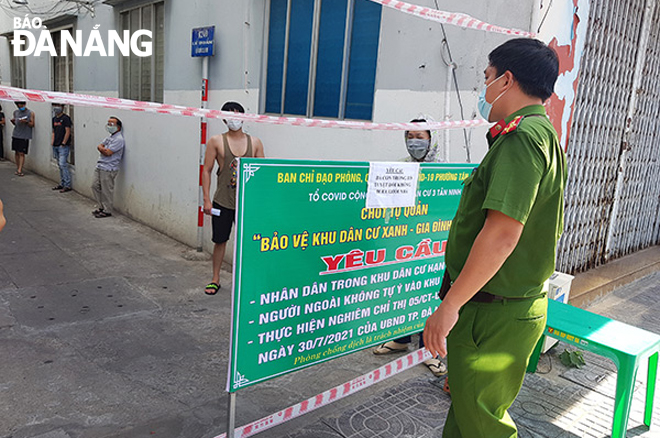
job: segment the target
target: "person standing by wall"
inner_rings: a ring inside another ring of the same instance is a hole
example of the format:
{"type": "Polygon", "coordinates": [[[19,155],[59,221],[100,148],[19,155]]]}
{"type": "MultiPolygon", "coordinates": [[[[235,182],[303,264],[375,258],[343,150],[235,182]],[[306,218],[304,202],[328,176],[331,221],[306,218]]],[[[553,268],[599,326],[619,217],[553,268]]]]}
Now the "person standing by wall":
{"type": "Polygon", "coordinates": [[[29,143],[32,138],[33,130],[35,123],[35,116],[34,112],[28,109],[25,101],[17,101],[16,105],[18,109],[14,111],[12,119],[10,120],[14,127],[12,135],[12,150],[15,151],[15,157],[17,169],[14,175],[24,177],[23,168],[25,161],[25,157],[28,153],[29,143]]]}
{"type": "Polygon", "coordinates": [[[72,122],[69,116],[64,113],[64,108],[62,104],[56,103],[53,106],[53,113],[51,143],[53,150],[53,156],[58,163],[60,174],[60,183],[51,190],[59,190],[61,194],[72,190],[72,186],[71,175],[69,169],[68,159],[70,151],[71,139],[71,132],[72,122]]]}
{"type": "MultiPolygon", "coordinates": [[[[202,184],[204,204],[203,209],[205,214],[210,215],[212,208],[220,210],[220,216],[212,216],[214,250],[213,255],[213,274],[211,282],[205,287],[205,294],[214,296],[220,288],[219,277],[227,243],[235,217],[237,158],[248,157],[264,158],[264,148],[260,139],[249,135],[243,132],[241,120],[223,120],[228,127],[228,133],[211,137],[207,145],[204,162],[204,171],[202,175],[202,184]],[[217,161],[218,166],[217,177],[217,187],[213,199],[210,195],[211,173],[217,161]]],[[[220,110],[241,113],[245,112],[244,108],[238,102],[226,102],[220,110]]]]}
{"type": "Polygon", "coordinates": [[[113,208],[113,201],[115,181],[119,170],[125,147],[125,142],[122,130],[122,122],[116,116],[112,116],[107,120],[106,130],[111,134],[96,147],[101,155],[95,168],[93,182],[91,187],[98,207],[91,213],[97,218],[104,218],[112,216],[113,208]]]}
{"type": "Polygon", "coordinates": [[[443,438],[512,438],[517,436],[517,428],[507,411],[519,393],[530,356],[545,327],[547,310],[547,292],[543,285],[555,269],[557,242],[563,230],[563,195],[567,177],[565,156],[543,104],[552,94],[558,75],[558,58],[555,52],[542,42],[532,39],[512,39],[498,47],[489,54],[489,63],[485,71],[485,86],[479,98],[479,111],[484,118],[495,124],[487,134],[489,149],[481,164],[465,181],[460,203],[449,233],[445,259],[448,278],[441,289],[445,294],[440,305],[427,320],[424,332],[426,346],[430,353],[448,357],[448,371],[451,377],[452,402],[444,427],[443,438]]]}

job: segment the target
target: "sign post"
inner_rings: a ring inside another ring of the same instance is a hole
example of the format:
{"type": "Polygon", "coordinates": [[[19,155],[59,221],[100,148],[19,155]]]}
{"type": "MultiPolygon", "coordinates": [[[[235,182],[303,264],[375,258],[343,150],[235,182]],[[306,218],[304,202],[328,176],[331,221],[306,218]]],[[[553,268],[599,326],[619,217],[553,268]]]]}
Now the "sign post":
{"type": "MultiPolygon", "coordinates": [[[[208,102],[208,78],[209,72],[208,61],[209,57],[214,55],[214,26],[199,28],[192,29],[191,57],[202,57],[202,89],[201,108],[206,110],[208,102]]],[[[198,218],[197,251],[203,252],[203,226],[204,222],[203,201],[202,178],[204,167],[204,160],[207,138],[207,122],[205,118],[201,118],[199,174],[198,218]]]]}

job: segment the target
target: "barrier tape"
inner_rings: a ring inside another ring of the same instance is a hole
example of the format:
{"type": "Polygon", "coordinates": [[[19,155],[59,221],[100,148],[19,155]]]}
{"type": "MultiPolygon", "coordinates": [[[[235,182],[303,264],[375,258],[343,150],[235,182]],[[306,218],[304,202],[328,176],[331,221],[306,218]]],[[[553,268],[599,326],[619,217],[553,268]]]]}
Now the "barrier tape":
{"type": "Polygon", "coordinates": [[[78,106],[97,107],[142,112],[192,117],[205,117],[209,119],[236,119],[251,122],[280,125],[327,128],[334,128],[364,130],[399,131],[418,130],[436,130],[470,128],[490,125],[486,120],[468,120],[419,123],[380,123],[337,120],[315,119],[292,117],[279,117],[264,115],[244,113],[239,113],[151,102],[135,101],[126,99],[69,93],[35,90],[29,90],[5,86],[0,86],[0,99],[6,100],[69,104],[78,106]]]}
{"type": "Polygon", "coordinates": [[[453,13],[416,5],[400,1],[392,0],[371,0],[371,1],[396,10],[432,21],[467,28],[510,35],[514,35],[534,38],[537,34],[521,30],[505,28],[487,23],[462,13],[453,13]]]}
{"type": "MultiPolygon", "coordinates": [[[[410,368],[432,357],[430,353],[424,349],[420,349],[389,363],[375,370],[343,384],[287,408],[276,413],[235,429],[235,438],[246,438],[281,424],[348,396],[410,368]]],[[[216,438],[226,438],[226,433],[215,437],[216,438]]]]}

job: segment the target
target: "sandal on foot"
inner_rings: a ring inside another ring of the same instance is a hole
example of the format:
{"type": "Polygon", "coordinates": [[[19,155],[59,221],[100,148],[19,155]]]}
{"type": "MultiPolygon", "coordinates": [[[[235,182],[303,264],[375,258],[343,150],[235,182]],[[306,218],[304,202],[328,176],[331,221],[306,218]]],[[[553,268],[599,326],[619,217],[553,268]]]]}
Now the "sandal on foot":
{"type": "Polygon", "coordinates": [[[443,375],[447,374],[447,367],[443,362],[436,358],[428,359],[423,363],[429,368],[433,375],[437,377],[443,376],[443,375]]]}
{"type": "Polygon", "coordinates": [[[205,288],[205,294],[210,295],[216,295],[221,286],[217,283],[211,282],[205,288]]]}
{"type": "Polygon", "coordinates": [[[26,175],[22,172],[15,172],[15,175],[21,177],[25,176],[26,175]]]}
{"type": "Polygon", "coordinates": [[[382,344],[378,347],[373,350],[373,354],[380,355],[396,353],[408,351],[408,344],[400,344],[394,341],[390,341],[382,344]]]}
{"type": "Polygon", "coordinates": [[[98,213],[93,215],[97,218],[104,218],[111,217],[112,215],[111,213],[103,211],[101,211],[98,213]]]}

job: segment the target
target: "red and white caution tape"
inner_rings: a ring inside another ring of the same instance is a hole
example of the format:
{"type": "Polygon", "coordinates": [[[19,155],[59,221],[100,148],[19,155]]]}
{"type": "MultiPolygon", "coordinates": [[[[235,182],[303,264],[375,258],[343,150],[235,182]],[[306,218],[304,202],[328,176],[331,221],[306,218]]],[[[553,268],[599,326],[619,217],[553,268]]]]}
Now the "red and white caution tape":
{"type": "Polygon", "coordinates": [[[432,21],[468,28],[510,35],[515,35],[525,37],[535,37],[535,33],[514,29],[505,28],[487,23],[462,13],[453,13],[420,6],[400,1],[392,0],[370,0],[384,6],[398,10],[402,12],[432,21]]]}
{"type": "MultiPolygon", "coordinates": [[[[235,438],[246,438],[281,424],[348,396],[410,368],[432,357],[428,351],[420,349],[359,377],[344,384],[340,385],[297,404],[271,415],[244,426],[235,429],[235,438]]],[[[215,438],[226,438],[226,434],[222,434],[215,438]]]]}
{"type": "Polygon", "coordinates": [[[28,90],[0,85],[0,100],[59,103],[80,106],[109,108],[114,109],[191,117],[205,117],[211,119],[237,119],[249,122],[294,126],[367,130],[401,131],[412,130],[436,130],[470,128],[489,125],[485,120],[470,120],[417,123],[380,123],[336,120],[314,119],[291,117],[277,117],[265,115],[229,112],[219,110],[207,109],[149,102],[136,101],[125,99],[88,95],[36,90],[28,90]]]}

